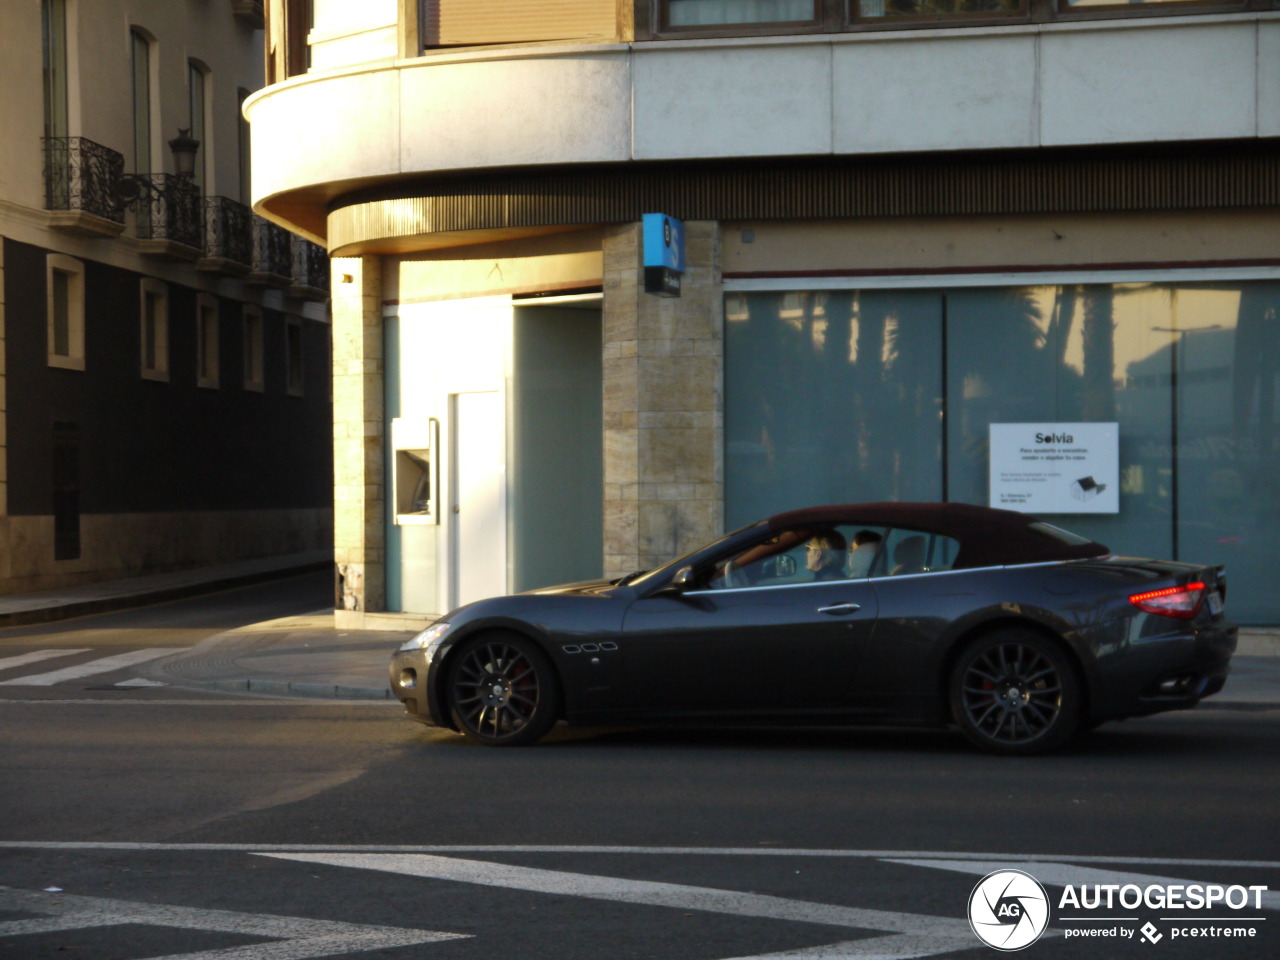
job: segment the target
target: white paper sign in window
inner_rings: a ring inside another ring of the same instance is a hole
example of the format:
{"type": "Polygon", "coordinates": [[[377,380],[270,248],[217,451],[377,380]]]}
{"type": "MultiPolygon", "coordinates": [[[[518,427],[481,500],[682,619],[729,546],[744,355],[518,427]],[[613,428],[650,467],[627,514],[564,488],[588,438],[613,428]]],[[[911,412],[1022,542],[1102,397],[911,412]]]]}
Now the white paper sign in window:
{"type": "Polygon", "coordinates": [[[991,507],[1038,514],[1115,514],[1119,512],[1119,459],[1117,423],[1042,423],[990,423],[990,462],[989,503],[991,507]]]}

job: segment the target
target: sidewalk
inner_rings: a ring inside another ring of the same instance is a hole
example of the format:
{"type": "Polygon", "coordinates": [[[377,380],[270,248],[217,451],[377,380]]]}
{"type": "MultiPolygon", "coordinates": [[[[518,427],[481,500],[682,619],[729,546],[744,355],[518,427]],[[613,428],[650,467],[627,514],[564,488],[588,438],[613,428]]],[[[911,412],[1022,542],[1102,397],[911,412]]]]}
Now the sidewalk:
{"type": "Polygon", "coordinates": [[[328,550],[314,550],[161,574],[149,575],[16,595],[0,596],[0,628],[41,623],[157,603],[291,575],[332,565],[332,553],[328,550]]]}
{"type": "Polygon", "coordinates": [[[255,624],[208,638],[188,651],[145,665],[145,675],[172,685],[257,695],[356,700],[393,700],[388,681],[388,667],[393,650],[418,631],[336,630],[332,612],[325,611],[255,624]]]}

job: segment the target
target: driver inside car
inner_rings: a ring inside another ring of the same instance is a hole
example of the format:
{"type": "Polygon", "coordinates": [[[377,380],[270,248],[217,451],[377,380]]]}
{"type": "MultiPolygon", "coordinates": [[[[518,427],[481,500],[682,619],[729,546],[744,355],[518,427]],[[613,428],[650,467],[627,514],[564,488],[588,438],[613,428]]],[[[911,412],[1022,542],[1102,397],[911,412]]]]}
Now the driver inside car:
{"type": "Polygon", "coordinates": [[[844,579],[847,577],[845,566],[847,558],[847,543],[843,535],[833,529],[816,534],[807,544],[805,568],[814,574],[813,581],[844,579]]]}

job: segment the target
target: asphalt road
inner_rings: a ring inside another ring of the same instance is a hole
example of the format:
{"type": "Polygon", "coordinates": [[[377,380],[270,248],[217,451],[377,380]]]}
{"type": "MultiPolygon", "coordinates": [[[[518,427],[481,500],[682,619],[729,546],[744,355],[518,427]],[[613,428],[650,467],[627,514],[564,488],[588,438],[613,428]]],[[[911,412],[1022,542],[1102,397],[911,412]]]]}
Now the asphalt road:
{"type": "MultiPolygon", "coordinates": [[[[1279,728],[1275,711],[1203,710],[1105,727],[1062,754],[1023,761],[985,757],[949,733],[849,730],[559,730],[533,749],[487,750],[403,720],[393,704],[264,700],[128,686],[128,668],[44,687],[0,686],[0,958],[268,960],[317,957],[714,960],[787,954],[813,958],[993,955],[971,931],[966,908],[976,882],[995,869],[1021,868],[1043,882],[1053,922],[1026,957],[1262,958],[1280,955],[1279,728]],[[1180,906],[1072,910],[1059,903],[1065,889],[1099,883],[1148,887],[1190,883],[1269,887],[1249,909],[1192,912],[1180,906]]],[[[120,650],[181,647],[236,624],[315,608],[305,589],[286,603],[277,585],[64,624],[69,636],[0,631],[0,659],[53,641],[120,650]]]]}

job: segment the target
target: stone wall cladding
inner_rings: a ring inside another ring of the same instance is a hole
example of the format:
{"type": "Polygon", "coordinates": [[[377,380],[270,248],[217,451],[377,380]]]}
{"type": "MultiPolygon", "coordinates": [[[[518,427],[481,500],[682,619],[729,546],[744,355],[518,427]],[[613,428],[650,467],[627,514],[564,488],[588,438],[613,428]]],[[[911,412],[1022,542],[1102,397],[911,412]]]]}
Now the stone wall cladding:
{"type": "Polygon", "coordinates": [[[680,298],[663,298],[643,292],[640,225],[632,224],[611,230],[604,242],[603,398],[605,466],[604,513],[604,566],[607,577],[657,566],[718,536],[723,527],[723,347],[718,224],[702,221],[686,223],[686,267],[680,298]]]}
{"type": "Polygon", "coordinates": [[[73,560],[54,561],[50,546],[54,536],[54,517],[45,515],[0,517],[0,596],[67,587],[134,576],[190,569],[250,559],[326,549],[332,541],[332,512],[326,508],[277,509],[81,515],[81,555],[73,560]]]}
{"type": "Polygon", "coordinates": [[[385,610],[385,585],[384,374],[381,259],[375,256],[332,260],[334,479],[334,557],[338,576],[335,603],[340,611],[385,610]]]}

